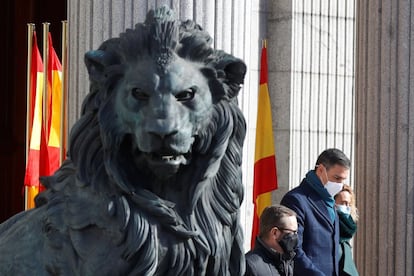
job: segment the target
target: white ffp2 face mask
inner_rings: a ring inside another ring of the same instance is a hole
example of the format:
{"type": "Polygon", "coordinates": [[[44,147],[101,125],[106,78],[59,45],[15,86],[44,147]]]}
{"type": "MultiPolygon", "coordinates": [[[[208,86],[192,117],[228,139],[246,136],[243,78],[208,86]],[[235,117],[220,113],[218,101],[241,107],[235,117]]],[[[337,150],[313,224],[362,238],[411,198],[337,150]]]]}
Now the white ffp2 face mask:
{"type": "Polygon", "coordinates": [[[324,165],[326,180],[327,178],[327,182],[324,187],[332,197],[333,197],[342,190],[343,186],[343,183],[340,183],[329,181],[327,174],[327,170],[325,166],[324,165]]]}
{"type": "Polygon", "coordinates": [[[328,181],[326,185],[325,184],[325,188],[332,197],[333,197],[342,190],[343,186],[343,183],[340,183],[328,181]]]}

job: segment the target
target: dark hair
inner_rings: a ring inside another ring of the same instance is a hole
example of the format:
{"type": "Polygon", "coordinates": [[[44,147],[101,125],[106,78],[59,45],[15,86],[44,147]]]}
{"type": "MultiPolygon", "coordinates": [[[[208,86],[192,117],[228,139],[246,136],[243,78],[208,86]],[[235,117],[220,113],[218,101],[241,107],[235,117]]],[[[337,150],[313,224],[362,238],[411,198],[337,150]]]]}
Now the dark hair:
{"type": "Polygon", "coordinates": [[[289,208],[281,205],[276,204],[267,207],[264,209],[260,217],[259,236],[262,237],[266,236],[270,231],[273,227],[279,227],[283,228],[285,226],[283,220],[281,220],[285,217],[293,216],[297,216],[295,212],[289,208]]]}
{"type": "Polygon", "coordinates": [[[349,159],[341,150],[334,148],[329,148],[331,149],[327,149],[320,154],[316,162],[316,166],[314,167],[318,167],[319,164],[323,164],[327,169],[335,165],[339,165],[349,169],[351,165],[351,161],[349,159]]]}

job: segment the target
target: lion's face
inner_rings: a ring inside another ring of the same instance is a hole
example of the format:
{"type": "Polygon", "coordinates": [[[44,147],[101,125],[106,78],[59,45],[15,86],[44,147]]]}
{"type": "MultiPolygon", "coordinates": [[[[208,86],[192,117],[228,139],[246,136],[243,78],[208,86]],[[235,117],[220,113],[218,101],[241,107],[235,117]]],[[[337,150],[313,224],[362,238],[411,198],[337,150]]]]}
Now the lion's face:
{"type": "Polygon", "coordinates": [[[126,69],[125,73],[116,90],[115,110],[118,114],[119,123],[126,134],[132,136],[132,144],[137,164],[143,162],[157,175],[169,176],[177,172],[180,166],[189,163],[191,158],[191,149],[198,131],[208,120],[212,107],[212,96],[209,89],[208,80],[201,72],[199,64],[177,57],[166,67],[164,72],[160,73],[152,59],[131,63],[126,69]]]}
{"type": "Polygon", "coordinates": [[[194,178],[187,175],[195,171],[198,179],[216,173],[219,164],[226,151],[225,146],[233,131],[232,119],[233,109],[226,107],[237,102],[237,96],[246,72],[246,67],[243,61],[224,52],[211,48],[211,38],[197,25],[191,22],[167,21],[159,19],[157,15],[144,24],[137,25],[134,30],[128,30],[119,37],[105,41],[98,50],[86,53],[85,60],[91,83],[91,90],[82,108],[85,114],[98,112],[98,120],[106,170],[124,191],[129,191],[150,182],[146,180],[138,183],[149,172],[163,180],[175,175],[179,178],[194,178]],[[196,164],[197,169],[183,165],[196,164]],[[202,172],[209,167],[208,172],[202,172]]]}

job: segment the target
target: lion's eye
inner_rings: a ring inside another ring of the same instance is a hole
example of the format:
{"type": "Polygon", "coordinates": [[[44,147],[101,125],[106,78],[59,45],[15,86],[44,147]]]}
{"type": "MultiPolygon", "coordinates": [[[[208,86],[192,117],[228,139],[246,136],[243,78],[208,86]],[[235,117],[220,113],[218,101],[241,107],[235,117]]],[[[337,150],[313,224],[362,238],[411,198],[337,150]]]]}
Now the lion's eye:
{"type": "Polygon", "coordinates": [[[184,90],[176,94],[175,96],[178,101],[188,101],[193,99],[196,91],[196,89],[195,87],[191,87],[191,88],[184,90]]]}
{"type": "Polygon", "coordinates": [[[132,88],[131,90],[131,94],[134,98],[138,100],[145,101],[149,99],[149,94],[148,94],[145,92],[140,88],[132,88]]]}

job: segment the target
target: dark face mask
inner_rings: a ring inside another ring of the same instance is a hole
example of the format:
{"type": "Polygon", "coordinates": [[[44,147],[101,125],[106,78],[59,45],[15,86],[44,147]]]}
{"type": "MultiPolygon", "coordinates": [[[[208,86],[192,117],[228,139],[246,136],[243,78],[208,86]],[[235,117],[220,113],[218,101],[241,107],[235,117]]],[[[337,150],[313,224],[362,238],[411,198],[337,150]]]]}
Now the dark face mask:
{"type": "Polygon", "coordinates": [[[290,233],[285,235],[284,235],[280,241],[278,241],[279,244],[283,250],[285,254],[292,255],[292,254],[297,247],[298,243],[298,235],[295,233],[290,233]]]}

